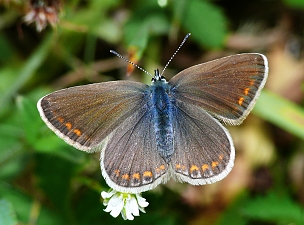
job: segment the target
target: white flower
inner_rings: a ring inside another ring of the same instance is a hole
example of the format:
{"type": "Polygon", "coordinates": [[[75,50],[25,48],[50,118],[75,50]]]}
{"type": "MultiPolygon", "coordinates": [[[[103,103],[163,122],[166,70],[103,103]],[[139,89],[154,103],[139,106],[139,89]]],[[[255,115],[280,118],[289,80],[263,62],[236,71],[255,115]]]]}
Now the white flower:
{"type": "Polygon", "coordinates": [[[134,194],[118,192],[112,189],[108,192],[102,192],[101,195],[104,200],[103,204],[108,207],[103,211],[110,212],[111,217],[112,216],[116,218],[120,213],[121,213],[124,220],[133,220],[135,216],[139,216],[139,211],[146,213],[145,212],[144,207],[146,207],[150,204],[139,194],[134,194]]]}

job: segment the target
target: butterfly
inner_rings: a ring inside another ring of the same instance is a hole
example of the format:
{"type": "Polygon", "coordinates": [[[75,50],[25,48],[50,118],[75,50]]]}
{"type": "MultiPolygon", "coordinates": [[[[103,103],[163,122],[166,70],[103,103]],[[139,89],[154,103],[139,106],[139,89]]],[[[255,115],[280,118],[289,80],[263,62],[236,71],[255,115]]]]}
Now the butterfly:
{"type": "MultiPolygon", "coordinates": [[[[43,97],[38,101],[37,106],[41,117],[48,127],[67,143],[82,151],[89,152],[101,151],[100,163],[102,174],[109,186],[117,191],[131,193],[138,193],[152,189],[171,178],[194,185],[201,185],[214,183],[226,177],[233,168],[235,156],[235,150],[231,136],[223,124],[238,125],[245,119],[254,106],[266,82],[268,74],[268,64],[267,59],[264,55],[256,53],[247,53],[229,56],[193,66],[180,72],[169,81],[156,69],[150,85],[132,81],[113,81],[66,88],[49,94],[43,97]]],[[[184,43],[189,33],[180,46],[184,43]]]]}

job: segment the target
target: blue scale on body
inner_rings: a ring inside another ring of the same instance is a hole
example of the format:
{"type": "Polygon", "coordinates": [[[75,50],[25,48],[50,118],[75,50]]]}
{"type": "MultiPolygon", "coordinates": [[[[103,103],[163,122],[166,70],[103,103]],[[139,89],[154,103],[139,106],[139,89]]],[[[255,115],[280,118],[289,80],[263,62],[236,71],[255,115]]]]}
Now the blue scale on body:
{"type": "Polygon", "coordinates": [[[156,137],[156,143],[160,154],[163,159],[168,163],[169,163],[172,155],[174,151],[173,140],[173,120],[172,122],[173,114],[173,107],[170,96],[170,87],[168,83],[163,76],[159,75],[159,69],[155,70],[155,75],[152,80],[152,83],[149,89],[150,98],[149,103],[150,109],[152,114],[153,122],[154,129],[156,137]]]}

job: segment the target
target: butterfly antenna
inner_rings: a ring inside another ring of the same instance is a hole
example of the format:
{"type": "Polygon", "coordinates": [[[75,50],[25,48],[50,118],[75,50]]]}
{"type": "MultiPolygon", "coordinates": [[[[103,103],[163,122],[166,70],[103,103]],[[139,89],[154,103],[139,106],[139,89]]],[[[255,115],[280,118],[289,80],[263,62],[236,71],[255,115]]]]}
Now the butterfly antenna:
{"type": "Polygon", "coordinates": [[[142,68],[129,60],[121,55],[115,51],[114,50],[110,50],[111,53],[114,54],[120,58],[134,66],[147,74],[153,77],[154,76],[147,71],[142,68]]]}
{"type": "Polygon", "coordinates": [[[162,76],[165,70],[169,64],[175,56],[180,49],[191,34],[192,33],[188,33],[184,38],[183,40],[177,49],[171,57],[165,66],[161,73],[161,77],[162,76]]]}

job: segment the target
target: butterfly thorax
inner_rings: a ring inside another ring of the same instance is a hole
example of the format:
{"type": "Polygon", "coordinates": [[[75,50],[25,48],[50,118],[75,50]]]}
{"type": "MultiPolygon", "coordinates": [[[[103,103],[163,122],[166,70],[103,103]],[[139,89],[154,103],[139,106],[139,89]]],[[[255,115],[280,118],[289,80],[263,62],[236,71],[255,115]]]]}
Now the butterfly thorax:
{"type": "Polygon", "coordinates": [[[168,83],[163,76],[159,76],[158,70],[156,70],[154,78],[152,80],[152,84],[149,89],[150,93],[150,99],[149,103],[152,114],[152,120],[156,139],[156,143],[160,154],[163,159],[164,159],[168,164],[170,160],[173,153],[173,136],[172,113],[172,103],[170,97],[170,87],[168,83]]]}

